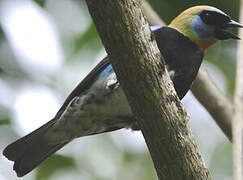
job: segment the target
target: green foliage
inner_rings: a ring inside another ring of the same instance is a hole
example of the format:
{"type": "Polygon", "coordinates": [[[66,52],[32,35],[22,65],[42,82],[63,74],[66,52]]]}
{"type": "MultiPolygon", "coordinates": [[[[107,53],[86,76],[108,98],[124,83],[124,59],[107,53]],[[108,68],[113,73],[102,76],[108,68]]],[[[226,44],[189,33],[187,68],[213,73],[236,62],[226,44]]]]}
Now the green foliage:
{"type": "Polygon", "coordinates": [[[183,1],[179,0],[173,0],[175,1],[167,0],[148,0],[148,1],[153,7],[163,20],[167,23],[168,23],[177,15],[184,10],[190,7],[197,5],[209,5],[214,6],[228,13],[232,18],[237,19],[238,19],[239,13],[239,0],[231,1],[223,0],[213,0],[215,1],[207,0],[199,0],[201,1],[187,0],[183,1]]]}
{"type": "Polygon", "coordinates": [[[4,119],[0,119],[0,126],[3,125],[9,125],[11,121],[9,119],[5,118],[4,119]]]}
{"type": "Polygon", "coordinates": [[[235,84],[235,78],[236,58],[236,42],[234,41],[228,41],[226,42],[220,42],[214,46],[210,48],[206,54],[205,59],[209,62],[216,66],[217,68],[221,70],[224,75],[225,80],[226,78],[227,86],[227,94],[231,99],[233,96],[235,84]]]}
{"type": "Polygon", "coordinates": [[[0,67],[0,75],[3,74],[4,74],[4,70],[0,67]]]}
{"type": "Polygon", "coordinates": [[[215,178],[212,179],[220,179],[227,176],[229,177],[232,175],[233,171],[233,164],[232,149],[232,145],[230,142],[224,143],[226,142],[221,142],[216,147],[212,155],[212,159],[209,167],[212,172],[213,173],[215,178]]]}
{"type": "Polygon", "coordinates": [[[86,29],[84,33],[81,34],[75,38],[74,47],[74,51],[73,53],[74,55],[78,53],[82,48],[87,47],[92,47],[92,50],[98,52],[96,51],[100,51],[103,46],[101,42],[95,27],[93,23],[91,23],[87,29],[86,29]]]}
{"type": "Polygon", "coordinates": [[[46,3],[46,0],[34,0],[39,6],[44,7],[45,3],[46,3]]]}
{"type": "Polygon", "coordinates": [[[10,114],[9,110],[4,106],[0,104],[0,126],[5,125],[11,125],[10,114]]]}
{"type": "Polygon", "coordinates": [[[74,162],[73,158],[59,155],[54,155],[52,156],[38,167],[37,172],[35,179],[36,180],[46,180],[51,179],[51,176],[56,172],[60,170],[66,170],[70,168],[75,169],[76,167],[75,160],[74,162]]]}
{"type": "Polygon", "coordinates": [[[5,37],[5,35],[1,26],[0,27],[0,43],[5,37]]]}
{"type": "Polygon", "coordinates": [[[149,153],[140,154],[128,152],[124,152],[123,157],[123,162],[122,167],[126,167],[127,176],[121,176],[120,180],[125,179],[132,179],[147,180],[156,179],[157,177],[151,158],[149,153]]]}

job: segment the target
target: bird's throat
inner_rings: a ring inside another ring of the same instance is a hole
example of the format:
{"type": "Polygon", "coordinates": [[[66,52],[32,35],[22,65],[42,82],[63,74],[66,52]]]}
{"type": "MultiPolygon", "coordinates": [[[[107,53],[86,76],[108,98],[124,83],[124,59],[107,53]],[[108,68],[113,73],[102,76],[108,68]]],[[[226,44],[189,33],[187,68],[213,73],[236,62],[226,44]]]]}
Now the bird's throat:
{"type": "Polygon", "coordinates": [[[218,41],[215,39],[199,39],[201,40],[197,39],[190,39],[195,43],[204,51],[205,51],[212,45],[218,41]]]}

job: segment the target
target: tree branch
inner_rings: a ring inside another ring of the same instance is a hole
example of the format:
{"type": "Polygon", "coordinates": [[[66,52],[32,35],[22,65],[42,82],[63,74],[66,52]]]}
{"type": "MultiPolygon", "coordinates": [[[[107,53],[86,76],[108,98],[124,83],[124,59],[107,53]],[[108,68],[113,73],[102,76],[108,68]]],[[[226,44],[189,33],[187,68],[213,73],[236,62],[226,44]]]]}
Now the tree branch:
{"type": "MultiPolygon", "coordinates": [[[[237,65],[236,80],[236,84],[234,102],[234,109],[232,125],[233,127],[232,132],[233,130],[233,149],[234,169],[234,180],[242,180],[243,170],[242,172],[243,164],[242,147],[243,143],[242,142],[243,118],[243,53],[242,55],[243,49],[243,44],[242,42],[238,42],[237,59],[237,65]]],[[[243,3],[241,0],[240,13],[240,23],[243,23],[243,3]]],[[[243,36],[243,32],[241,28],[239,31],[240,36],[243,36]]]]}
{"type": "Polygon", "coordinates": [[[231,130],[232,124],[231,120],[232,118],[233,106],[231,102],[229,100],[217,86],[213,81],[207,72],[202,68],[200,68],[199,72],[195,81],[195,82],[192,87],[192,91],[195,96],[202,105],[204,106],[214,119],[218,125],[228,138],[228,139],[232,141],[232,128],[231,130]]]}
{"type": "MultiPolygon", "coordinates": [[[[196,79],[191,89],[193,93],[198,100],[208,111],[214,119],[218,125],[231,142],[232,140],[232,119],[233,105],[223,93],[216,85],[206,71],[201,67],[196,79]]],[[[148,18],[149,23],[152,25],[165,25],[165,23],[164,23],[153,9],[146,0],[143,0],[143,2],[142,6],[144,10],[145,14],[148,18]]]]}
{"type": "Polygon", "coordinates": [[[159,51],[155,40],[149,28],[147,21],[142,12],[140,6],[140,0],[121,0],[117,1],[111,0],[86,0],[90,12],[106,50],[109,56],[120,83],[123,88],[133,112],[138,119],[138,124],[142,131],[151,154],[157,173],[160,180],[165,179],[171,180],[194,179],[209,179],[209,173],[203,162],[197,146],[193,140],[189,126],[188,116],[176,94],[165,67],[164,62],[159,51]]]}

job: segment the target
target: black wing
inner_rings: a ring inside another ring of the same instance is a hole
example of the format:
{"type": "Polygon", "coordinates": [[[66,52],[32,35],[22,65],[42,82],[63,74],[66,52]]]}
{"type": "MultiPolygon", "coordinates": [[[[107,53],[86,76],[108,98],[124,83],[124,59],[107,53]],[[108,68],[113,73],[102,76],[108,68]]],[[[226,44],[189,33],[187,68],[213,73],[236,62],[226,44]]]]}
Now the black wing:
{"type": "Polygon", "coordinates": [[[105,57],[101,62],[97,64],[87,76],[83,79],[69,95],[62,106],[59,110],[55,117],[57,117],[62,114],[62,113],[66,108],[70,102],[74,97],[79,96],[89,88],[97,78],[98,75],[110,64],[109,59],[108,57],[105,57]]]}
{"type": "Polygon", "coordinates": [[[181,100],[189,90],[197,74],[201,64],[204,54],[200,47],[193,42],[187,37],[182,34],[176,30],[172,28],[166,27],[161,28],[154,31],[154,32],[157,43],[161,53],[165,59],[167,67],[170,71],[174,71],[174,75],[175,76],[171,77],[176,91],[181,100]]]}

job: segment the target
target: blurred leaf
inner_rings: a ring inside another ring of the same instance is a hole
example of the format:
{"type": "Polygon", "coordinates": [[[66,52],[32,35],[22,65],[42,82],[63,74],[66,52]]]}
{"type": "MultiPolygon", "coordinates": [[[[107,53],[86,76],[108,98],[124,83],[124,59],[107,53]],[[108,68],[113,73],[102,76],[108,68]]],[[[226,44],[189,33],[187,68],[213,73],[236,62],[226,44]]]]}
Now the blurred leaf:
{"type": "Polygon", "coordinates": [[[46,0],[34,0],[39,6],[44,7],[45,3],[46,3],[46,0]]]}
{"type": "Polygon", "coordinates": [[[0,75],[5,73],[3,69],[0,67],[0,75]]]}
{"type": "Polygon", "coordinates": [[[224,11],[230,15],[233,19],[238,19],[239,15],[239,0],[232,1],[222,0],[213,0],[215,1],[209,0],[202,0],[198,1],[192,0],[181,1],[177,0],[178,1],[164,0],[148,0],[148,1],[160,16],[166,23],[168,23],[176,16],[181,12],[186,9],[193,6],[198,5],[203,5],[201,4],[213,6],[218,8],[224,11]]]}
{"type": "Polygon", "coordinates": [[[46,180],[51,179],[51,176],[57,171],[62,169],[75,168],[76,168],[76,165],[73,159],[73,158],[55,154],[55,155],[52,156],[42,164],[38,167],[36,176],[35,180],[46,180]]]}
{"type": "Polygon", "coordinates": [[[0,43],[5,37],[5,35],[1,26],[0,27],[0,43]]]}
{"type": "Polygon", "coordinates": [[[220,42],[218,43],[214,46],[210,48],[206,54],[206,55],[205,59],[216,66],[218,68],[222,71],[225,76],[227,83],[227,90],[229,97],[233,97],[234,90],[235,84],[235,78],[236,58],[236,41],[228,41],[226,42],[220,42]]]}
{"type": "Polygon", "coordinates": [[[141,153],[124,152],[123,157],[123,162],[121,174],[118,176],[120,180],[121,179],[133,179],[146,180],[157,179],[156,173],[151,158],[150,154],[148,152],[139,154],[141,153]],[[126,172],[128,173],[123,173],[126,172]]]}
{"type": "Polygon", "coordinates": [[[10,120],[6,118],[7,119],[0,119],[0,126],[4,125],[8,125],[12,122],[10,120]]]}
{"type": "Polygon", "coordinates": [[[233,165],[232,148],[232,144],[229,142],[226,143],[224,142],[216,145],[214,151],[212,155],[211,161],[209,166],[210,170],[215,177],[211,179],[222,179],[222,177],[228,176],[232,176],[233,174],[233,165]],[[219,177],[220,175],[221,177],[221,178],[219,177]]]}
{"type": "Polygon", "coordinates": [[[83,48],[87,45],[93,49],[91,50],[98,51],[103,47],[98,34],[95,27],[93,23],[92,22],[88,28],[87,28],[85,32],[78,36],[75,41],[74,48],[74,53],[72,54],[76,54],[83,48]]]}
{"type": "Polygon", "coordinates": [[[7,125],[11,124],[11,119],[9,118],[10,116],[10,112],[8,108],[1,104],[0,105],[0,126],[3,125],[7,125]]]}

